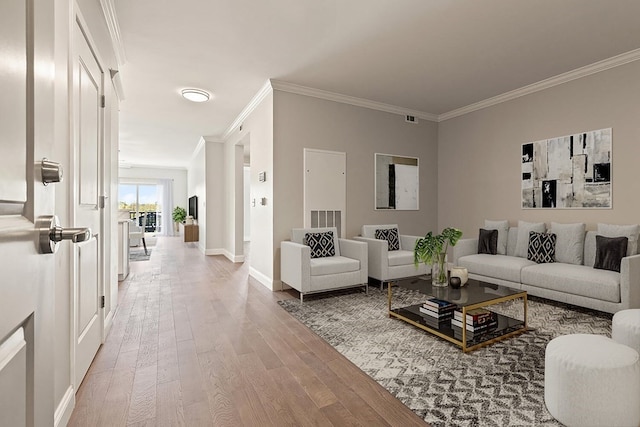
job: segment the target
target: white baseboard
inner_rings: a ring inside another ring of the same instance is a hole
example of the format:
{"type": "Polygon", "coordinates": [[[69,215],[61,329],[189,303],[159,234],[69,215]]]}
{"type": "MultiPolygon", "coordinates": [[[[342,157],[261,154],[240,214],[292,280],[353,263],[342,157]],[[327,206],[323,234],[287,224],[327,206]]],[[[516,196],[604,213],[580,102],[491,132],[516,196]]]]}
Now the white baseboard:
{"type": "Polygon", "coordinates": [[[105,341],[108,334],[112,326],[115,313],[113,309],[107,314],[107,315],[104,321],[104,325],[103,338],[104,336],[103,342],[105,341]]]}
{"type": "Polygon", "coordinates": [[[235,255],[225,249],[221,249],[217,248],[219,249],[208,249],[205,251],[205,255],[209,256],[210,255],[222,255],[224,256],[232,262],[236,263],[243,262],[244,262],[244,255],[235,255]]]}
{"type": "Polygon", "coordinates": [[[255,279],[270,290],[273,291],[274,289],[274,281],[265,275],[254,268],[250,266],[249,271],[249,275],[255,279]]]}
{"type": "Polygon", "coordinates": [[[65,427],[69,422],[72,413],[75,406],[75,395],[73,387],[69,386],[63,397],[57,407],[54,414],[54,427],[65,427]]]}
{"type": "Polygon", "coordinates": [[[225,250],[224,252],[224,256],[232,262],[237,263],[245,262],[244,261],[245,259],[244,255],[235,255],[230,252],[225,250]]]}
{"type": "Polygon", "coordinates": [[[225,250],[217,248],[218,249],[208,249],[204,250],[204,254],[208,256],[211,255],[224,255],[225,250]]]}

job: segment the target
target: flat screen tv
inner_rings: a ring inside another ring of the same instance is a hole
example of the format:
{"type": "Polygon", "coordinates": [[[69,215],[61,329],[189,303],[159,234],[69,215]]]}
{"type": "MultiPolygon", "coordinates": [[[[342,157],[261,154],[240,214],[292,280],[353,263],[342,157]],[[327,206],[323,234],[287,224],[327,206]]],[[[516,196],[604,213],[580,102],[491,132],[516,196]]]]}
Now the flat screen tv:
{"type": "Polygon", "coordinates": [[[193,196],[189,198],[188,211],[188,215],[193,217],[193,219],[197,219],[198,218],[197,213],[197,209],[198,205],[197,196],[193,195],[195,196],[193,196]]]}

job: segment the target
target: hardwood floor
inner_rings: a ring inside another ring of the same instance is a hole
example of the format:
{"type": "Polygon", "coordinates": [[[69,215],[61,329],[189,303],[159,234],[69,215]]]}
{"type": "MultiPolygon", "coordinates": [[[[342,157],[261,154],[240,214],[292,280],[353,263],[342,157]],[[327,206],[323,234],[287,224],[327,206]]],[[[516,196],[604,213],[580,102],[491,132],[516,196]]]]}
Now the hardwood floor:
{"type": "Polygon", "coordinates": [[[307,425],[362,426],[425,426],[421,419],[314,333],[279,307],[277,300],[298,297],[295,292],[271,292],[248,275],[248,263],[235,265],[222,256],[203,256],[193,243],[185,244],[180,237],[157,238],[150,260],[132,263],[130,276],[120,284],[119,307],[111,332],[98,353],[76,396],[76,404],[69,426],[303,426],[307,425]]]}

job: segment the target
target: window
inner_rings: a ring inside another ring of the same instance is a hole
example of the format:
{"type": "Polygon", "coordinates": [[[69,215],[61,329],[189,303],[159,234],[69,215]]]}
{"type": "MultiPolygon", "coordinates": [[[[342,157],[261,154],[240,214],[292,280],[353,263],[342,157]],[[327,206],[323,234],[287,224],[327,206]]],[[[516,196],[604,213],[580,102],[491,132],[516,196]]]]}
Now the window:
{"type": "Polygon", "coordinates": [[[158,202],[158,186],[154,184],[120,184],[118,197],[120,218],[136,220],[139,226],[145,225],[145,232],[160,232],[161,223],[160,219],[161,213],[161,208],[158,202]]]}

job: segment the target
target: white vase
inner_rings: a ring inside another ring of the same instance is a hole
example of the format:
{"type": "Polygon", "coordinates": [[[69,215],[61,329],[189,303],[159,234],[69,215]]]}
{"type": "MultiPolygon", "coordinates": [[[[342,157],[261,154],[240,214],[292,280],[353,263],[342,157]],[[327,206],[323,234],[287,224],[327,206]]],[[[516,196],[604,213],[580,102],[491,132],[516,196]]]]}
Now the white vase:
{"type": "Polygon", "coordinates": [[[468,271],[466,267],[453,266],[450,271],[450,277],[456,277],[460,278],[461,284],[460,286],[464,286],[468,281],[468,271]]]}

